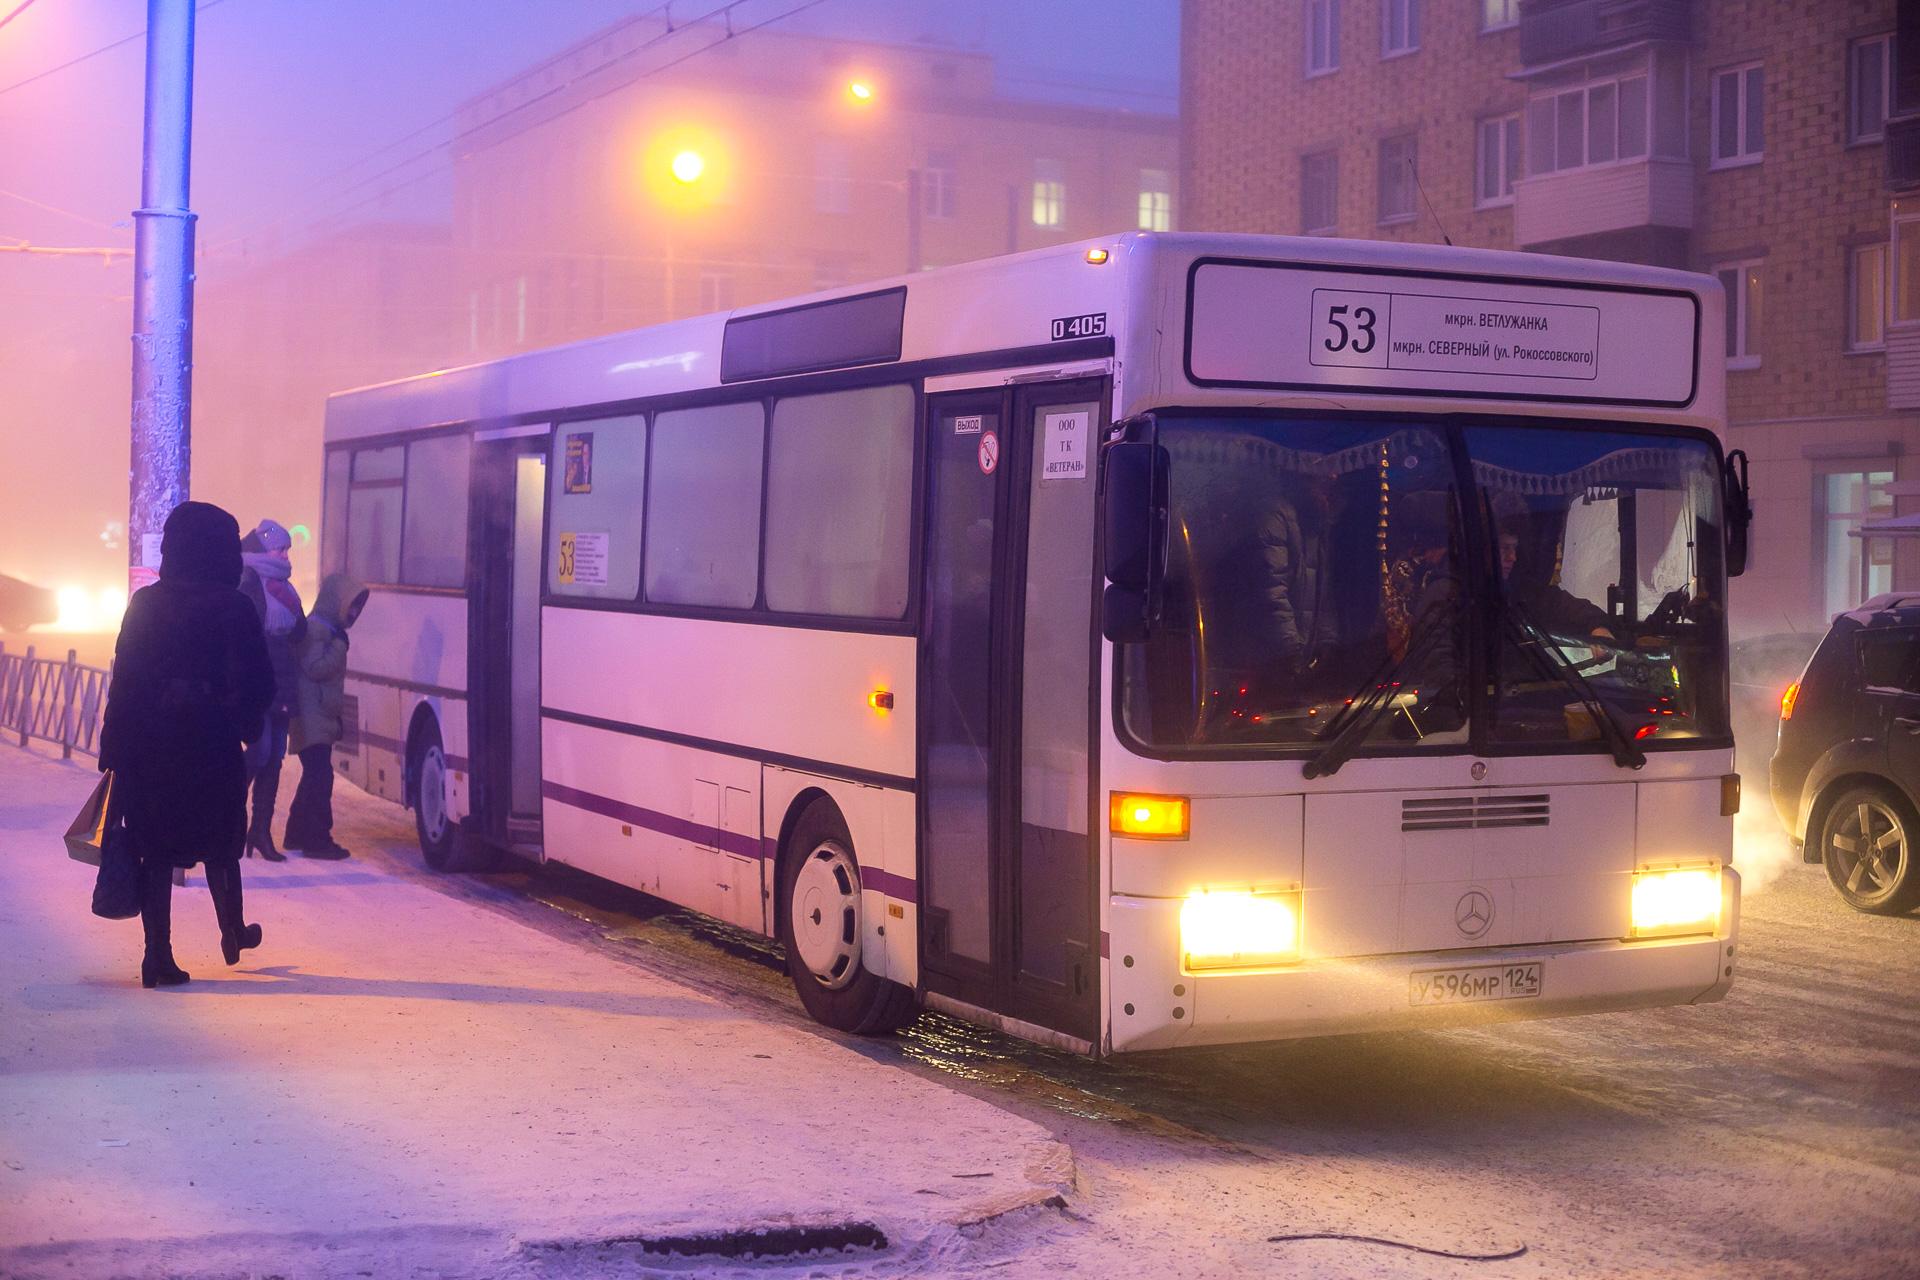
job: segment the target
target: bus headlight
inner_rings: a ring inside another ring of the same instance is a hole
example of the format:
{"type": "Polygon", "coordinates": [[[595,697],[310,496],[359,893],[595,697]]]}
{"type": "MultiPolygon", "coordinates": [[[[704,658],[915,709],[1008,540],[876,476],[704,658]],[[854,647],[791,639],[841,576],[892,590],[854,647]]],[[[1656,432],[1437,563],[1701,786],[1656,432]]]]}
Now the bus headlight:
{"type": "Polygon", "coordinates": [[[1264,967],[1298,961],[1300,952],[1300,895],[1296,893],[1258,893],[1242,891],[1200,891],[1189,895],[1182,906],[1180,919],[1182,947],[1185,969],[1200,970],[1264,967]]]}
{"type": "Polygon", "coordinates": [[[1720,873],[1716,865],[1637,871],[1634,876],[1631,902],[1632,930],[1635,937],[1664,936],[1713,932],[1717,927],[1721,903],[1720,873]]]}

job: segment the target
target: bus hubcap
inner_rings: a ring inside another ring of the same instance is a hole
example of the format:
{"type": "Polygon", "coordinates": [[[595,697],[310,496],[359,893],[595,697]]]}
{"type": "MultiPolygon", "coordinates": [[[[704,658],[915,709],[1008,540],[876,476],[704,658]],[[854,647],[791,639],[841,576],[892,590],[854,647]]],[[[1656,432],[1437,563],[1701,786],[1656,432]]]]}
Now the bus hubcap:
{"type": "Polygon", "coordinates": [[[1869,898],[1886,894],[1898,882],[1907,851],[1904,827],[1897,813],[1877,803],[1862,800],[1836,822],[1831,841],[1846,887],[1851,892],[1869,898]]]}
{"type": "Polygon", "coordinates": [[[836,842],[826,841],[809,853],[797,876],[792,899],[792,939],[802,961],[820,984],[832,990],[844,987],[858,975],[860,935],[860,888],[858,867],[850,853],[836,842]]]}
{"type": "Polygon", "coordinates": [[[424,754],[421,767],[419,804],[422,826],[430,841],[438,841],[444,832],[446,820],[444,791],[445,781],[445,764],[442,749],[431,745],[424,754]]]}

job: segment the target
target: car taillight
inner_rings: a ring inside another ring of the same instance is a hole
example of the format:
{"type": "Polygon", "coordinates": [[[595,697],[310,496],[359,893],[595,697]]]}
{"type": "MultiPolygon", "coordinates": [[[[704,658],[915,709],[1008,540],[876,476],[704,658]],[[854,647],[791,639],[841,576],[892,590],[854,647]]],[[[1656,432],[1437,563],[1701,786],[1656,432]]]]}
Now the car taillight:
{"type": "Polygon", "coordinates": [[[1782,694],[1780,706],[1780,717],[1782,721],[1791,720],[1801,687],[1800,681],[1795,681],[1788,686],[1782,694]]]}

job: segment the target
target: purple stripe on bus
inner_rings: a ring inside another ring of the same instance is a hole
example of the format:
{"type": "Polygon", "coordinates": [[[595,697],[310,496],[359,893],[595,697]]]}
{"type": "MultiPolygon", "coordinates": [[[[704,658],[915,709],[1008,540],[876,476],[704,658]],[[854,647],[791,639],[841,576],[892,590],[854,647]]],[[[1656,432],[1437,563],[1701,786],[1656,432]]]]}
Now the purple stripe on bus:
{"type": "MultiPolygon", "coordinates": [[[[758,839],[737,833],[721,831],[691,821],[549,781],[543,781],[543,795],[554,801],[674,837],[705,845],[716,845],[729,853],[773,862],[778,856],[778,840],[773,838],[758,839]]],[[[916,881],[874,867],[861,866],[862,887],[904,902],[917,902],[916,881]]]]}
{"type": "MultiPolygon", "coordinates": [[[[404,744],[394,739],[362,730],[358,736],[363,743],[386,751],[397,756],[403,756],[405,752],[404,744]]],[[[469,759],[445,752],[445,759],[448,767],[457,772],[466,772],[469,768],[469,759]]]]}
{"type": "Polygon", "coordinates": [[[719,848],[728,853],[751,858],[760,858],[762,843],[758,838],[717,828],[549,781],[543,781],[543,794],[546,798],[583,810],[694,843],[719,848]]]}
{"type": "Polygon", "coordinates": [[[862,888],[878,891],[889,897],[905,902],[917,903],[917,887],[915,881],[875,867],[861,865],[862,888]]]}

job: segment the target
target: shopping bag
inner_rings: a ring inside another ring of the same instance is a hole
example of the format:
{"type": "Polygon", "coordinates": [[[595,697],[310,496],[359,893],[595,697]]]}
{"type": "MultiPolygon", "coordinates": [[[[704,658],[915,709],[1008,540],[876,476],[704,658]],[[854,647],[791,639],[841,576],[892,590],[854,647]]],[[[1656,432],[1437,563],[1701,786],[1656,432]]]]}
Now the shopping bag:
{"type": "Polygon", "coordinates": [[[141,906],[141,872],[124,825],[116,822],[103,832],[100,861],[92,902],[92,913],[105,919],[126,919],[139,915],[141,906]]]}
{"type": "Polygon", "coordinates": [[[100,776],[98,783],[67,830],[64,838],[69,854],[73,859],[97,866],[102,863],[101,850],[107,825],[107,817],[110,806],[113,777],[112,771],[105,771],[100,776]]]}

